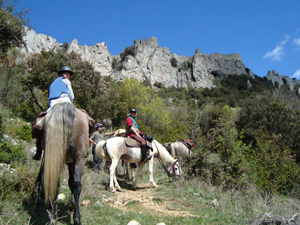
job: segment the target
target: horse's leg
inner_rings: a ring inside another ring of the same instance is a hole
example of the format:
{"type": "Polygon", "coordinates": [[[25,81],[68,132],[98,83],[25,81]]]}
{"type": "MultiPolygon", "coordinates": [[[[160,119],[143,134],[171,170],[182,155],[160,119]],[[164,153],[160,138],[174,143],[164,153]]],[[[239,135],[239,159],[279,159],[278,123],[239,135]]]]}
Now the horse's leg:
{"type": "Polygon", "coordinates": [[[136,187],[136,186],[138,178],[140,175],[142,171],[145,164],[145,162],[140,162],[142,163],[139,163],[138,169],[136,174],[134,178],[135,178],[133,181],[132,185],[132,189],[134,189],[135,191],[136,187]]]}
{"type": "Polygon", "coordinates": [[[116,174],[115,172],[114,177],[114,184],[116,188],[117,191],[122,192],[122,190],[117,181],[116,174]]]}
{"type": "Polygon", "coordinates": [[[122,162],[123,173],[123,177],[126,179],[128,179],[128,173],[126,169],[126,165],[125,161],[122,160],[121,162],[122,162]]]}
{"type": "Polygon", "coordinates": [[[80,217],[79,201],[81,190],[81,177],[83,173],[84,158],[80,158],[76,163],[73,162],[68,164],[69,172],[69,179],[68,183],[72,193],[72,204],[74,212],[73,216],[74,224],[75,225],[81,225],[81,220],[80,222],[81,215],[80,217]]]}
{"type": "Polygon", "coordinates": [[[129,167],[130,169],[130,174],[131,174],[130,178],[131,180],[135,180],[135,174],[136,168],[129,167]]]}
{"type": "Polygon", "coordinates": [[[110,169],[110,190],[111,192],[115,192],[115,185],[118,186],[119,186],[119,185],[115,176],[115,171],[118,164],[118,160],[112,159],[110,169]]]}
{"type": "Polygon", "coordinates": [[[154,182],[153,176],[154,170],[154,157],[152,157],[149,161],[149,169],[150,177],[149,181],[152,185],[153,189],[154,188],[159,186],[154,182]]]}

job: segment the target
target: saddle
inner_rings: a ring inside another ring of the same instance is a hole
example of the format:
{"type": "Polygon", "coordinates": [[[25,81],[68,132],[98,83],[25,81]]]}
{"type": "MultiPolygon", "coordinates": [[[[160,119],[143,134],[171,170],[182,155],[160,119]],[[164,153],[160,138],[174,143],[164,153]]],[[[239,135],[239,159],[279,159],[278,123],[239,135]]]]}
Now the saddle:
{"type": "MultiPolygon", "coordinates": [[[[124,141],[126,146],[130,148],[135,148],[133,147],[140,148],[141,148],[141,146],[140,142],[139,142],[136,140],[132,138],[130,138],[124,137],[124,141]]],[[[153,149],[152,146],[150,142],[146,140],[146,145],[148,150],[149,148],[153,153],[153,149]]]]}
{"type": "Polygon", "coordinates": [[[180,139],[180,140],[188,149],[192,149],[190,148],[194,147],[194,143],[192,142],[188,139],[180,139]]]}
{"type": "MultiPolygon", "coordinates": [[[[41,138],[42,134],[43,134],[43,130],[45,117],[47,113],[45,112],[41,112],[35,119],[32,123],[32,138],[41,138]]],[[[88,118],[89,130],[90,134],[93,130],[93,128],[95,121],[95,120],[90,117],[87,112],[83,109],[78,109],[81,111],[86,114],[87,118],[88,118]]]]}
{"type": "Polygon", "coordinates": [[[141,146],[140,142],[136,141],[135,139],[131,138],[124,137],[124,141],[126,146],[129,147],[136,147],[140,148],[141,146]]]}

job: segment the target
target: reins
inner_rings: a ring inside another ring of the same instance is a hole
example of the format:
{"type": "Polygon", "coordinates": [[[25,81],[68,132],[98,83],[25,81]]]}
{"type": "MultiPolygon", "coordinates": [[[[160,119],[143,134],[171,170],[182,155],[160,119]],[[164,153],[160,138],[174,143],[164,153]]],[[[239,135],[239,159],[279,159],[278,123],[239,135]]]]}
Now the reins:
{"type": "MultiPolygon", "coordinates": [[[[164,169],[169,177],[173,177],[170,175],[170,171],[168,171],[161,158],[162,157],[158,157],[158,159],[164,169]]],[[[159,155],[160,155],[160,153],[157,146],[155,142],[153,141],[157,150],[159,155]]],[[[174,163],[172,163],[172,165],[170,169],[171,171],[173,169],[174,165],[174,163]]]]}

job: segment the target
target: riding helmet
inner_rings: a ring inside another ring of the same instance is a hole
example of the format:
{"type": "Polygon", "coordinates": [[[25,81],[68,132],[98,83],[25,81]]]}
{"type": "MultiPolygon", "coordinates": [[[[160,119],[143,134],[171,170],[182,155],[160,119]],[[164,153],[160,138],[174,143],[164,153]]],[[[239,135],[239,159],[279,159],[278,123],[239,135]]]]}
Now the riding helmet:
{"type": "Polygon", "coordinates": [[[70,72],[72,76],[73,74],[73,73],[72,69],[68,66],[63,66],[59,69],[58,74],[59,75],[64,72],[70,72]]]}
{"type": "Polygon", "coordinates": [[[129,110],[129,113],[136,113],[136,109],[132,108],[129,110]]]}
{"type": "Polygon", "coordinates": [[[102,127],[104,126],[100,123],[97,123],[95,126],[95,128],[102,127]]]}

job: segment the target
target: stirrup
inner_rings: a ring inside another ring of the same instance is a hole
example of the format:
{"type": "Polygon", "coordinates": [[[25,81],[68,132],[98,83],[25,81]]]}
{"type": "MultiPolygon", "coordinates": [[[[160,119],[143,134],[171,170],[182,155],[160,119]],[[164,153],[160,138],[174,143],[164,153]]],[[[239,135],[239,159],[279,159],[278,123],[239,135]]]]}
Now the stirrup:
{"type": "Polygon", "coordinates": [[[41,155],[37,154],[36,154],[31,158],[34,160],[41,160],[41,155]]]}

